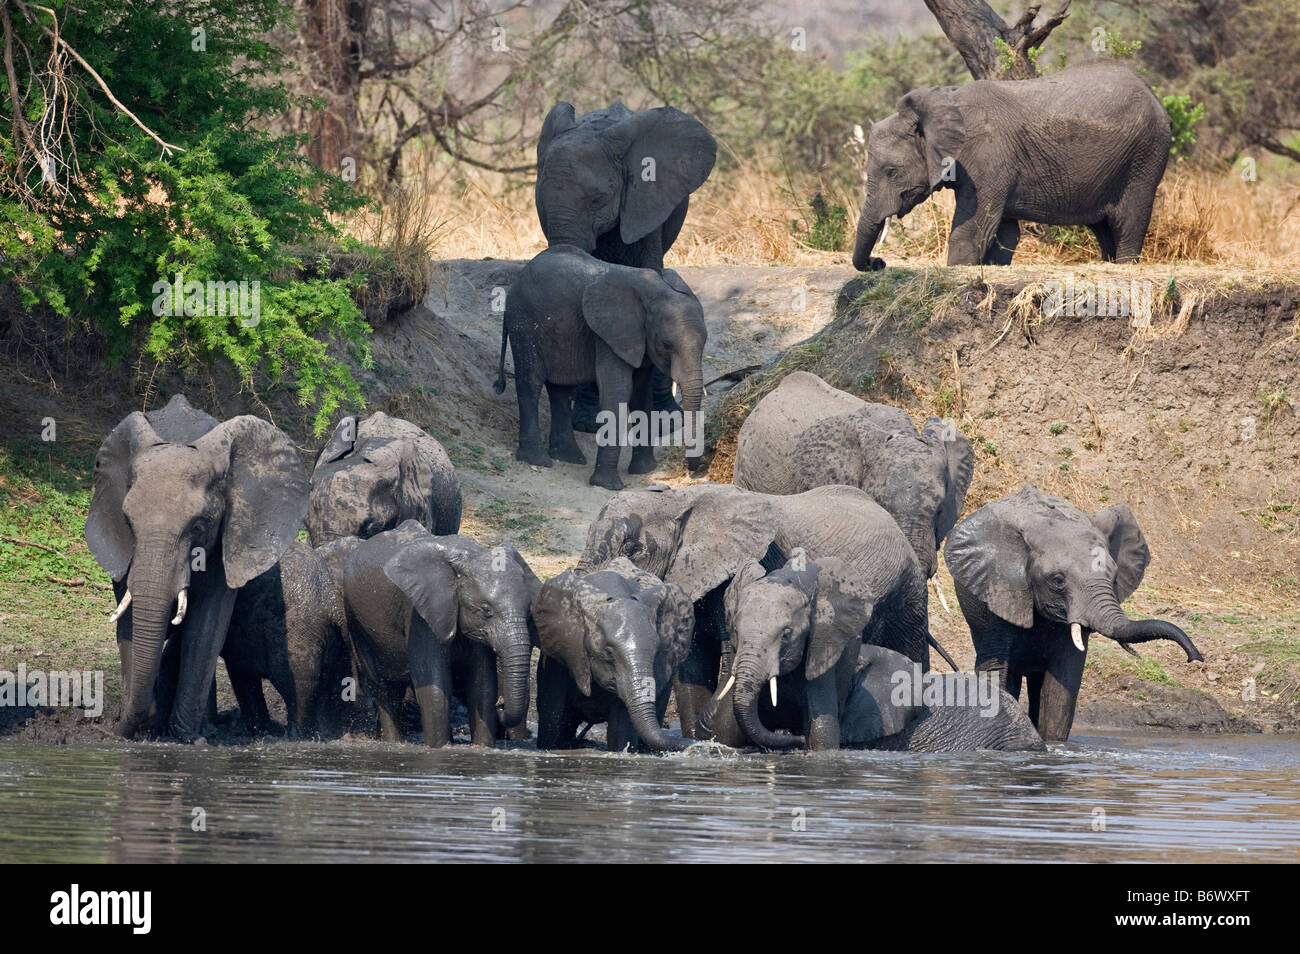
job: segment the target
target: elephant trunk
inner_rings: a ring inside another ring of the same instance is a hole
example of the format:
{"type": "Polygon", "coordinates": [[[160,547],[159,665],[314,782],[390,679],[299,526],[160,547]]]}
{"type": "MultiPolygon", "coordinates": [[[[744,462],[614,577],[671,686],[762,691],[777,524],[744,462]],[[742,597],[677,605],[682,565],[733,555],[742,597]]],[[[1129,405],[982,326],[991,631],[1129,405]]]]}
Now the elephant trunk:
{"type": "Polygon", "coordinates": [[[703,382],[702,367],[698,361],[688,359],[673,361],[672,376],[678,383],[681,389],[681,403],[684,419],[683,424],[686,447],[688,452],[687,461],[688,468],[693,471],[699,469],[704,459],[702,453],[697,453],[692,456],[689,452],[697,449],[702,452],[704,439],[704,429],[702,417],[699,413],[702,406],[703,392],[703,382]]]}
{"type": "Polygon", "coordinates": [[[132,596],[131,606],[130,676],[126,703],[118,730],[123,737],[131,737],[141,730],[147,718],[154,696],[163,646],[170,623],[174,616],[179,587],[171,585],[172,574],[143,571],[132,574],[133,580],[128,589],[132,596]]]}
{"type": "Polygon", "coordinates": [[[617,693],[627,710],[636,733],[643,743],[658,751],[681,750],[687,747],[691,740],[669,736],[662,728],[657,712],[652,660],[634,660],[626,669],[620,667],[616,680],[617,693]]]}
{"type": "Polygon", "coordinates": [[[1100,612],[1087,614],[1088,627],[1122,644],[1130,644],[1162,639],[1173,641],[1186,653],[1188,661],[1203,661],[1203,655],[1181,628],[1169,622],[1157,619],[1135,620],[1129,619],[1123,612],[1113,594],[1107,592],[1094,600],[1094,605],[1099,604],[1100,612]]]}
{"type": "Polygon", "coordinates": [[[786,749],[804,745],[806,740],[801,736],[776,734],[763,726],[758,714],[758,693],[761,685],[771,677],[765,674],[753,652],[747,652],[743,647],[736,663],[736,681],[733,709],[737,723],[748,738],[757,745],[767,749],[786,749]]]}
{"type": "Polygon", "coordinates": [[[512,728],[520,724],[526,717],[529,699],[529,680],[532,648],[526,619],[512,619],[503,626],[504,636],[492,642],[497,646],[498,674],[498,685],[504,701],[502,723],[505,728],[512,728]]]}
{"type": "Polygon", "coordinates": [[[884,227],[885,219],[877,217],[870,213],[865,204],[857,224],[856,239],[853,257],[853,266],[857,271],[872,271],[872,251],[884,227]]]}
{"type": "Polygon", "coordinates": [[[916,556],[927,579],[933,577],[937,571],[938,560],[934,526],[930,523],[910,521],[902,524],[902,528],[916,556]]]}

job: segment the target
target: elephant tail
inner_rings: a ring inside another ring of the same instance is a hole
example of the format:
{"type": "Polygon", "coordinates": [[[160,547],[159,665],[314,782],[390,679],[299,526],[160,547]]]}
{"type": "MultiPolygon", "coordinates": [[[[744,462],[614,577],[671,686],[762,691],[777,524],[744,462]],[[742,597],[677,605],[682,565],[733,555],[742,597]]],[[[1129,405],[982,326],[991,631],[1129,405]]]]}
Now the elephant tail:
{"type": "Polygon", "coordinates": [[[927,634],[927,642],[941,657],[949,666],[953,672],[959,671],[959,668],[948,653],[932,635],[927,634]]]}
{"type": "Polygon", "coordinates": [[[506,323],[503,319],[498,371],[498,376],[493,387],[495,393],[500,394],[504,392],[506,386],[505,375],[505,360],[508,338],[508,331],[506,323]]]}

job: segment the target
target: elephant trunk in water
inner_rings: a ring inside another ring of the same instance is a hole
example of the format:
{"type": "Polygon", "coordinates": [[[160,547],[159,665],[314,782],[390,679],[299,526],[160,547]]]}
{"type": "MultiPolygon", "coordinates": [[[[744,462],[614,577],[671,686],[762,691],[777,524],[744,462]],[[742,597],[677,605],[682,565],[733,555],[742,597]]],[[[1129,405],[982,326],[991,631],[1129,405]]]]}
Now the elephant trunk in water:
{"type": "Polygon", "coordinates": [[[748,738],[756,744],[766,749],[784,749],[804,745],[806,740],[801,736],[776,734],[763,726],[758,714],[758,692],[771,676],[765,672],[754,652],[748,652],[742,647],[735,666],[736,682],[733,701],[733,709],[737,723],[748,738]]]}
{"type": "MultiPolygon", "coordinates": [[[[172,567],[185,564],[178,557],[170,563],[165,557],[148,562],[138,560],[128,577],[128,591],[131,596],[131,672],[127,703],[118,731],[122,736],[129,737],[139,731],[148,715],[160,666],[161,653],[169,625],[176,616],[179,593],[189,584],[184,574],[178,574],[172,567]]],[[[151,547],[147,541],[141,541],[137,553],[167,553],[176,547],[151,547]]]]}
{"type": "Polygon", "coordinates": [[[617,694],[627,710],[638,737],[648,746],[658,751],[683,749],[691,742],[686,739],[678,739],[667,735],[660,724],[656,707],[655,682],[653,674],[653,656],[647,653],[647,658],[633,657],[617,668],[616,683],[617,694]]]}
{"type": "Polygon", "coordinates": [[[886,219],[876,217],[864,206],[857,225],[856,241],[852,260],[855,268],[859,271],[867,271],[871,269],[872,252],[883,228],[886,219]]]}
{"type": "Polygon", "coordinates": [[[496,649],[498,664],[498,686],[504,702],[502,721],[505,728],[513,728],[523,721],[527,713],[531,656],[531,643],[526,621],[522,619],[503,620],[501,629],[502,637],[491,639],[491,643],[496,649]]]}
{"type": "Polygon", "coordinates": [[[1183,649],[1189,661],[1203,661],[1203,656],[1183,630],[1174,624],[1159,619],[1131,620],[1123,612],[1109,587],[1106,591],[1093,594],[1089,602],[1085,625],[1097,632],[1123,644],[1139,643],[1160,639],[1172,640],[1183,649]]]}

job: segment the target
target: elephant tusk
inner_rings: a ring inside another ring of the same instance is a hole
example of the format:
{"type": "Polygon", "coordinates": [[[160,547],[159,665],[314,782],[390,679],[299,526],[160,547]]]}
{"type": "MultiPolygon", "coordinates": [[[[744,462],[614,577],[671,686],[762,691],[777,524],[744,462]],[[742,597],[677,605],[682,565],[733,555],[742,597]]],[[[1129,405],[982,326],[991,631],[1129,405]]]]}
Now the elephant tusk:
{"type": "Polygon", "coordinates": [[[937,579],[932,578],[931,581],[932,582],[936,593],[945,612],[950,615],[951,611],[945,597],[942,589],[937,579]]]}
{"type": "Polygon", "coordinates": [[[178,594],[177,601],[177,611],[175,616],[171,621],[171,625],[180,625],[183,621],[185,617],[187,609],[187,589],[181,589],[178,594]]]}
{"type": "Polygon", "coordinates": [[[777,707],[777,680],[775,676],[772,676],[769,682],[770,697],[773,708],[777,707]]]}
{"type": "Polygon", "coordinates": [[[109,618],[109,622],[116,622],[123,614],[130,605],[132,600],[132,596],[129,588],[125,593],[122,599],[115,610],[111,614],[109,618]]]}
{"type": "Polygon", "coordinates": [[[672,395],[674,400],[680,400],[681,389],[677,381],[672,381],[672,395]]]}
{"type": "Polygon", "coordinates": [[[724,698],[733,687],[736,680],[735,676],[731,675],[724,687],[717,697],[719,701],[724,698]]]}
{"type": "Polygon", "coordinates": [[[1077,621],[1071,624],[1071,638],[1075,647],[1081,652],[1086,652],[1086,648],[1083,642],[1081,626],[1077,621]]]}

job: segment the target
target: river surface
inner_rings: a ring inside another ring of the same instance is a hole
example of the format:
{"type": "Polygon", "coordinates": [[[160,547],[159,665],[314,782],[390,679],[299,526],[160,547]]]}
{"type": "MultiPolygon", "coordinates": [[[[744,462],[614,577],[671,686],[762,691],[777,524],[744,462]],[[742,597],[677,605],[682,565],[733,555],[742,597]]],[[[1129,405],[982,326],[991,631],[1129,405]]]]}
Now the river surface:
{"type": "Polygon", "coordinates": [[[9,862],[422,861],[1195,861],[1300,862],[1300,739],[1288,736],[1084,735],[1043,754],[916,755],[904,753],[724,754],[709,750],[662,757],[456,747],[430,751],[414,745],[279,743],[249,747],[0,743],[0,857],[9,862]]]}

